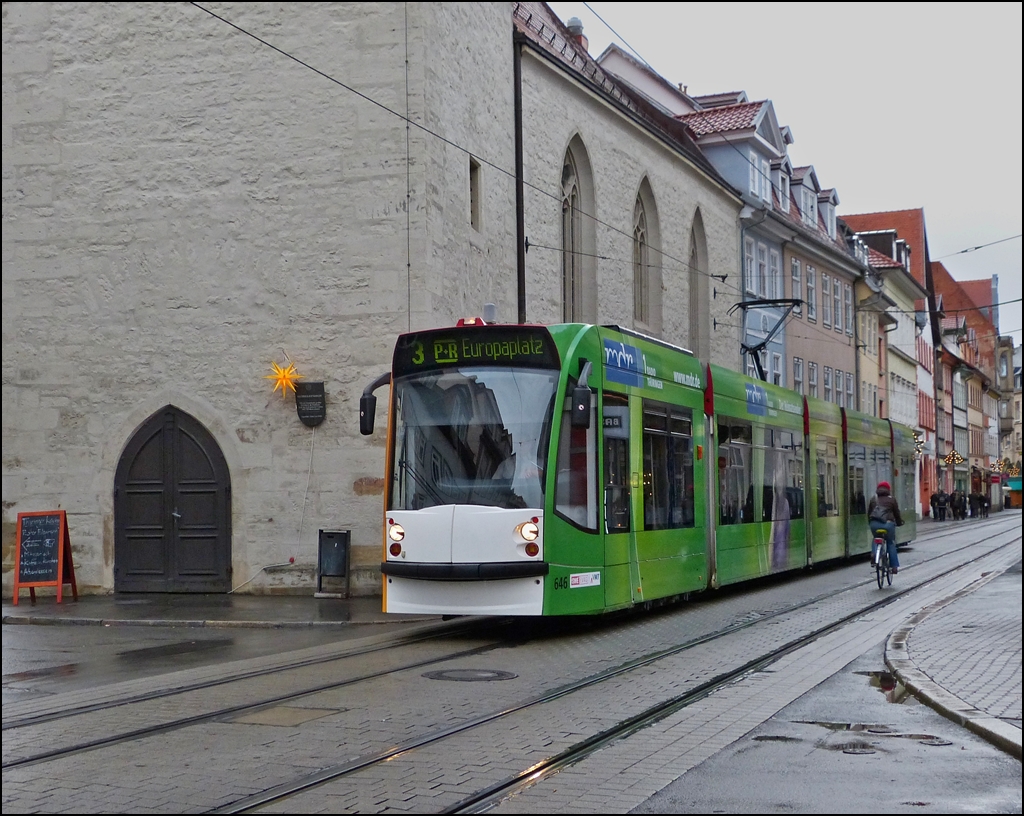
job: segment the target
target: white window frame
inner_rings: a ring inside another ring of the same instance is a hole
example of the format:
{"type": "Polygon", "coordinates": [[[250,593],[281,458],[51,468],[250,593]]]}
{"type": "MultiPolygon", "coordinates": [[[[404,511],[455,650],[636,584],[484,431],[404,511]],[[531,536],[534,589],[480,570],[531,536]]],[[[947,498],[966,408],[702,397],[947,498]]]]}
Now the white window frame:
{"type": "Polygon", "coordinates": [[[766,245],[762,243],[758,243],[757,249],[758,294],[760,298],[766,298],[766,287],[768,271],[768,249],[766,245]]]}
{"type": "Polygon", "coordinates": [[[770,282],[769,293],[769,298],[780,298],[784,297],[784,285],[781,274],[781,267],[780,256],[777,250],[771,249],[769,252],[769,278],[770,282]]]}
{"type": "Polygon", "coordinates": [[[816,275],[815,267],[808,264],[805,271],[806,283],[806,312],[808,320],[817,321],[817,298],[816,275]]]}
{"type": "Polygon", "coordinates": [[[843,333],[842,308],[842,293],[839,279],[834,277],[833,280],[833,324],[834,330],[838,333],[843,333]]]}
{"type": "Polygon", "coordinates": [[[831,279],[829,275],[822,273],[821,278],[822,314],[821,322],[823,327],[832,329],[832,306],[831,279]]]}
{"type": "Polygon", "coordinates": [[[797,393],[804,394],[804,382],[803,359],[798,357],[793,357],[793,388],[797,393]]]}
{"type": "Polygon", "coordinates": [[[832,368],[829,366],[823,366],[823,399],[827,402],[833,402],[833,391],[832,368]]]}
{"type": "Polygon", "coordinates": [[[752,196],[760,197],[760,185],[758,176],[760,164],[759,157],[755,151],[751,150],[749,156],[749,191],[752,196]]]}
{"type": "Polygon", "coordinates": [[[806,187],[802,187],[802,215],[804,222],[810,226],[817,226],[816,197],[813,191],[806,187]]]}
{"type": "Polygon", "coordinates": [[[768,206],[772,207],[772,190],[770,162],[766,160],[762,159],[761,166],[761,171],[762,175],[761,182],[761,196],[768,206]]]}
{"type": "MultiPolygon", "coordinates": [[[[802,272],[800,259],[796,258],[791,258],[791,297],[795,299],[802,298],[803,294],[802,272]]],[[[798,309],[797,313],[798,315],[803,311],[798,309]]]]}
{"type": "Polygon", "coordinates": [[[755,241],[751,238],[746,238],[744,244],[744,258],[746,277],[746,292],[756,295],[757,291],[755,256],[755,241]]]}
{"type": "Polygon", "coordinates": [[[782,212],[790,213],[790,180],[788,174],[784,171],[780,171],[780,199],[782,212]]]}
{"type": "Polygon", "coordinates": [[[772,383],[781,387],[785,387],[783,361],[781,354],[773,352],[772,355],[772,383]]]}
{"type": "Polygon", "coordinates": [[[847,406],[852,407],[856,404],[855,400],[854,377],[852,372],[846,372],[846,382],[847,406]]]}
{"type": "Polygon", "coordinates": [[[841,408],[845,407],[845,398],[842,386],[844,372],[839,369],[835,369],[835,403],[841,408]]]}
{"type": "Polygon", "coordinates": [[[808,380],[807,378],[808,388],[808,396],[816,398],[818,397],[818,379],[817,375],[818,371],[818,366],[816,362],[808,362],[807,365],[808,380]]]}
{"type": "Polygon", "coordinates": [[[851,284],[844,284],[843,296],[844,298],[844,321],[845,333],[849,336],[853,336],[854,320],[853,295],[851,284]]]}
{"type": "Polygon", "coordinates": [[[827,205],[827,230],[830,238],[835,239],[836,235],[836,214],[835,207],[830,201],[827,205]]]}

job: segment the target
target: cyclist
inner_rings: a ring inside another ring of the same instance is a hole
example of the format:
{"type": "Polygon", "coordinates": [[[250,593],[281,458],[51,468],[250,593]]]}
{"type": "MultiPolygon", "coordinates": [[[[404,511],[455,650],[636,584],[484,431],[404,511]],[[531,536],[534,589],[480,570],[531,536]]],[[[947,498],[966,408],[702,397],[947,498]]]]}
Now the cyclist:
{"type": "Polygon", "coordinates": [[[888,552],[893,574],[898,573],[898,559],[895,532],[895,528],[904,524],[896,499],[892,496],[890,483],[883,481],[878,484],[876,491],[876,495],[871,498],[868,508],[868,517],[872,534],[878,529],[885,527],[888,552]]]}

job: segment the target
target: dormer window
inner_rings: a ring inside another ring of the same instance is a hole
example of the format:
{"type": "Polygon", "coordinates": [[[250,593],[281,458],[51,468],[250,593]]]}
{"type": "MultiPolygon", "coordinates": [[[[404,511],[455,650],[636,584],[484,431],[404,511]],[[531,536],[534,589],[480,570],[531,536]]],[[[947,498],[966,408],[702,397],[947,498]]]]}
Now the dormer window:
{"type": "Polygon", "coordinates": [[[790,210],[790,179],[788,174],[783,169],[780,173],[780,199],[782,211],[788,213],[790,210]]]}
{"type": "Polygon", "coordinates": [[[829,202],[826,206],[826,226],[829,237],[835,240],[836,236],[836,215],[835,206],[829,202]]]}
{"type": "Polygon", "coordinates": [[[770,162],[766,160],[762,160],[761,167],[761,196],[763,201],[770,207],[772,206],[772,188],[770,162]]]}
{"type": "Polygon", "coordinates": [[[817,226],[816,197],[814,192],[806,187],[801,188],[801,211],[804,222],[810,226],[817,226]]]}
{"type": "Polygon", "coordinates": [[[749,191],[752,196],[760,198],[760,161],[756,152],[750,150],[749,159],[749,191]]]}

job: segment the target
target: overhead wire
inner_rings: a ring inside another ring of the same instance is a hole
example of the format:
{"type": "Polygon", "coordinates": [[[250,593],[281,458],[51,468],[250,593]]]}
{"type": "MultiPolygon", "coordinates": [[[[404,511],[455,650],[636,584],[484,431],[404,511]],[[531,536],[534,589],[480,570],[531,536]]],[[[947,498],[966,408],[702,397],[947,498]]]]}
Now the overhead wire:
{"type": "MultiPolygon", "coordinates": [[[[510,178],[515,178],[515,173],[404,115],[301,59],[193,0],[192,5],[217,20],[351,93],[406,123],[407,127],[414,127],[510,178]]],[[[724,287],[742,296],[742,287],[727,283],[723,275],[704,270],[655,246],[648,246],[651,250],[679,265],[678,269],[685,269],[720,281],[724,287]]],[[[773,192],[782,198],[781,186],[776,186],[768,175],[730,140],[723,136],[723,140],[741,155],[769,185],[773,192]]],[[[600,219],[596,215],[580,210],[581,215],[589,218],[594,222],[632,241],[633,235],[600,219]]],[[[649,66],[648,62],[587,4],[589,10],[645,64],[649,66]]],[[[540,194],[559,202],[562,196],[524,180],[524,185],[540,194]]],[[[631,265],[631,261],[593,253],[578,253],[585,256],[631,265]]],[[[1017,235],[966,249],[952,255],[969,252],[1022,236],[1017,235]]],[[[531,244],[530,246],[564,253],[564,248],[531,244]]],[[[969,309],[951,310],[957,312],[991,307],[973,307],[969,309]]],[[[898,310],[902,314],[913,317],[915,313],[898,310]]],[[[1021,301],[1017,299],[1001,302],[1005,304],[1021,301]]]]}
{"type": "Polygon", "coordinates": [[[968,248],[933,259],[936,260],[940,260],[951,257],[972,252],[991,246],[1012,240],[1014,240],[1022,237],[1022,234],[1015,235],[968,248]]]}
{"type": "MultiPolygon", "coordinates": [[[[415,128],[510,178],[515,178],[515,173],[476,153],[365,94],[233,22],[192,0],[191,5],[248,37],[344,89],[415,128]]],[[[710,277],[713,275],[657,247],[651,246],[651,250],[677,263],[682,267],[710,277]]],[[[602,220],[593,214],[580,210],[580,214],[605,227],[631,240],[632,235],[602,220]]],[[[523,179],[524,185],[556,201],[561,201],[562,196],[544,189],[523,179]]]]}

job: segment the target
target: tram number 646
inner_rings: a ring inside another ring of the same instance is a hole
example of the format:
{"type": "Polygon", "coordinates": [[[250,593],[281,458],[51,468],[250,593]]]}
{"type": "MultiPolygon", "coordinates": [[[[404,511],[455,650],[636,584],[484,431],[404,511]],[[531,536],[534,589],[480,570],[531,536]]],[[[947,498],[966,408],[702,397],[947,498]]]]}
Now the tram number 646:
{"type": "Polygon", "coordinates": [[[570,585],[569,576],[561,576],[554,579],[554,590],[568,589],[570,585]]]}

